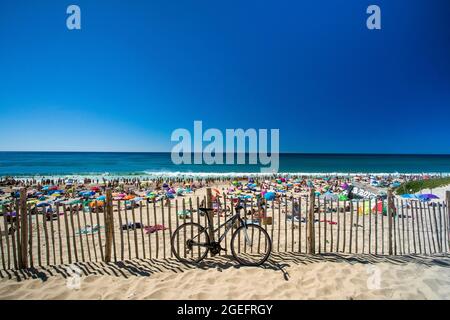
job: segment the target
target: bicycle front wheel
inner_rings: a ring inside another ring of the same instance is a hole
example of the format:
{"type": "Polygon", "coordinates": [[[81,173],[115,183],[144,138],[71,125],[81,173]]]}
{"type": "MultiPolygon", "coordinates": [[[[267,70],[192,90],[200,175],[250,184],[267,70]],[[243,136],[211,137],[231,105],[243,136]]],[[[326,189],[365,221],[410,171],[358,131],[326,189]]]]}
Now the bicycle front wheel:
{"type": "Polygon", "coordinates": [[[272,245],[270,238],[265,229],[255,224],[247,224],[247,225],[239,227],[234,233],[231,240],[231,249],[233,257],[242,265],[251,266],[258,266],[264,263],[268,258],[270,256],[272,245]]]}
{"type": "Polygon", "coordinates": [[[190,222],[180,225],[174,232],[171,239],[171,248],[173,253],[178,260],[185,263],[197,263],[206,257],[209,250],[209,242],[210,244],[209,236],[204,227],[197,223],[190,222]]]}

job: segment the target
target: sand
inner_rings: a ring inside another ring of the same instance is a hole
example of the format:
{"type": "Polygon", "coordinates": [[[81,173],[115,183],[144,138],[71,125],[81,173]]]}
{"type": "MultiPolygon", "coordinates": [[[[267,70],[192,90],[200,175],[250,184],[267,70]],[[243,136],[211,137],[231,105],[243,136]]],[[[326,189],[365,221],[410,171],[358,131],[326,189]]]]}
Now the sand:
{"type": "Polygon", "coordinates": [[[91,263],[79,264],[81,277],[73,277],[77,271],[66,266],[53,267],[17,273],[1,271],[0,288],[0,299],[450,299],[450,256],[420,257],[397,257],[393,258],[358,255],[324,255],[315,257],[298,254],[273,254],[269,262],[263,267],[241,267],[226,257],[208,258],[206,262],[198,266],[186,266],[172,259],[160,260],[135,260],[117,264],[91,263]]]}

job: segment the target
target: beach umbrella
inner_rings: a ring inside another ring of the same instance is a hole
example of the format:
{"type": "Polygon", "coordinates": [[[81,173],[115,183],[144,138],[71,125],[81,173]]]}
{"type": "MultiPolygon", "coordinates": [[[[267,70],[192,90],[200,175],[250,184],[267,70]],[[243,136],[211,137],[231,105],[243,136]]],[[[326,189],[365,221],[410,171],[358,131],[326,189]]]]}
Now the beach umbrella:
{"type": "Polygon", "coordinates": [[[393,182],[391,186],[394,188],[396,188],[400,186],[401,184],[402,183],[395,181],[397,182],[393,182]]]}
{"type": "Polygon", "coordinates": [[[97,207],[104,206],[104,202],[102,201],[93,201],[89,203],[89,206],[92,208],[97,207]]]}
{"type": "Polygon", "coordinates": [[[422,194],[420,195],[419,196],[419,197],[422,196],[429,199],[439,199],[439,197],[437,195],[433,194],[422,194]]]}
{"type": "Polygon", "coordinates": [[[94,186],[90,188],[90,190],[96,192],[98,192],[102,189],[98,186],[94,186]]]}
{"type": "Polygon", "coordinates": [[[341,188],[345,190],[347,190],[349,186],[347,183],[343,183],[342,185],[341,183],[341,188]]]}
{"type": "Polygon", "coordinates": [[[438,199],[440,198],[433,194],[419,194],[418,196],[417,194],[417,198],[422,201],[428,201],[432,199],[438,199]]]}
{"type": "Polygon", "coordinates": [[[93,191],[81,191],[79,194],[80,196],[85,197],[89,197],[95,195],[95,192],[93,191]]]}
{"type": "Polygon", "coordinates": [[[412,194],[402,194],[401,197],[407,199],[417,198],[416,197],[416,196],[412,194]]]}
{"type": "Polygon", "coordinates": [[[275,192],[268,191],[270,192],[266,192],[264,195],[264,198],[267,200],[274,200],[276,195],[275,192]]]}
{"type": "Polygon", "coordinates": [[[127,195],[122,199],[126,200],[130,200],[135,198],[135,196],[133,195],[127,195]]]}
{"type": "Polygon", "coordinates": [[[349,200],[347,196],[342,194],[338,196],[338,199],[341,201],[345,201],[349,200]]]}
{"type": "Polygon", "coordinates": [[[36,203],[36,207],[44,207],[49,206],[51,205],[47,202],[41,202],[37,204],[36,203]]]}
{"type": "Polygon", "coordinates": [[[164,195],[168,198],[171,199],[175,198],[175,195],[172,193],[168,192],[164,195]]]}
{"type": "Polygon", "coordinates": [[[104,195],[102,195],[98,197],[97,196],[96,200],[103,201],[107,200],[106,199],[106,196],[104,195]]]}

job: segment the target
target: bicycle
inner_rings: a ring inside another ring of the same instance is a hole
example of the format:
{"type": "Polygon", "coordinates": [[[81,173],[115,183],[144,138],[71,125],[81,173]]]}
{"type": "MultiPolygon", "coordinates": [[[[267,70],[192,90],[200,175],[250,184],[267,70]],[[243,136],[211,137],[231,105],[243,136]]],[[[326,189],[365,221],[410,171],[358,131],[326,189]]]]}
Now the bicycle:
{"type": "Polygon", "coordinates": [[[173,253],[178,260],[184,263],[198,263],[206,257],[209,251],[214,256],[218,254],[222,251],[228,251],[220,245],[228,232],[233,228],[236,222],[239,222],[239,227],[233,232],[230,244],[233,257],[242,265],[249,266],[258,266],[264,263],[270,255],[272,247],[272,242],[266,230],[257,224],[253,223],[249,223],[241,218],[240,211],[243,207],[239,205],[236,208],[236,213],[222,224],[212,231],[213,235],[225,226],[225,232],[219,237],[218,241],[211,241],[208,231],[213,225],[209,213],[214,210],[210,208],[199,208],[199,213],[206,215],[207,226],[205,227],[198,223],[192,222],[185,223],[179,226],[174,232],[171,238],[171,248],[173,253]]]}

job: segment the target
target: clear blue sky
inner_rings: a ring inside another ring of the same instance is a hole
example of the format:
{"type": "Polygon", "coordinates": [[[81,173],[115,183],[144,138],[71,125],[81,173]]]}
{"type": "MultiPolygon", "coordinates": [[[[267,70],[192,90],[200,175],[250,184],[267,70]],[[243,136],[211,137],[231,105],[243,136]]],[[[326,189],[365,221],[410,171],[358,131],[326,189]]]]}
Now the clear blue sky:
{"type": "Polygon", "coordinates": [[[170,134],[176,128],[192,128],[194,120],[203,120],[205,128],[280,128],[281,152],[450,153],[450,0],[375,0],[365,1],[317,0],[313,1],[215,0],[172,0],[130,1],[117,0],[29,1],[0,1],[0,150],[166,151],[171,149],[170,134]],[[366,27],[366,7],[377,3],[382,9],[382,31],[369,31],[366,27]],[[82,13],[82,31],[69,31],[66,27],[66,7],[71,4],[80,5],[82,13]]]}

